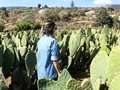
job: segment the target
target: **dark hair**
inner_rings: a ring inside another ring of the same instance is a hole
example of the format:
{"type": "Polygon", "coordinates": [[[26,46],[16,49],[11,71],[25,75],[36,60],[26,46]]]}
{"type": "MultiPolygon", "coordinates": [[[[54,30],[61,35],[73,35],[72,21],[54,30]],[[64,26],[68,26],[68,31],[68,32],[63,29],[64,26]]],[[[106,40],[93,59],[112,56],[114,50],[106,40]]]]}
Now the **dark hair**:
{"type": "Polygon", "coordinates": [[[53,34],[53,31],[55,27],[56,26],[54,22],[50,21],[47,21],[47,24],[44,26],[45,34],[53,34]]]}

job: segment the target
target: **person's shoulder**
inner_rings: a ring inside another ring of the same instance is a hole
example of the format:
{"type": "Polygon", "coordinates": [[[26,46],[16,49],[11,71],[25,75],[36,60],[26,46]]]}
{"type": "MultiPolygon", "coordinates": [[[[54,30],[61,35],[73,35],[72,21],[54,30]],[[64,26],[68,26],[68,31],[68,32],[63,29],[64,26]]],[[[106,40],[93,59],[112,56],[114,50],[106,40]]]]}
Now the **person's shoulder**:
{"type": "Polygon", "coordinates": [[[58,45],[58,41],[54,38],[53,39],[52,44],[57,45],[58,45]]]}
{"type": "Polygon", "coordinates": [[[53,42],[57,42],[57,39],[52,37],[51,37],[53,42]]]}

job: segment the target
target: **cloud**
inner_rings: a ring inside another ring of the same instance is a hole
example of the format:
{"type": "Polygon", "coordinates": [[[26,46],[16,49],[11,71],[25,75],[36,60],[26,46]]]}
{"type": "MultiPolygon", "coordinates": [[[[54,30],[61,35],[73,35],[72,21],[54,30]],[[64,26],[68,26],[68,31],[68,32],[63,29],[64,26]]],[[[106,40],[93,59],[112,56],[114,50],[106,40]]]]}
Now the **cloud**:
{"type": "Polygon", "coordinates": [[[94,3],[99,5],[100,4],[111,4],[112,2],[112,0],[94,0],[94,3]]]}

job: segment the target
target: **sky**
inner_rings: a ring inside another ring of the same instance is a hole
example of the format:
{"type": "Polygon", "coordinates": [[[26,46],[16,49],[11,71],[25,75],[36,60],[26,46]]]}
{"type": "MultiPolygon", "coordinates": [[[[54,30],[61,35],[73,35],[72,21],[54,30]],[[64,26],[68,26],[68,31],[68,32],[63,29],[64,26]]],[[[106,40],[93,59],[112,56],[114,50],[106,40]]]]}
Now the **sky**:
{"type": "MultiPolygon", "coordinates": [[[[40,3],[42,6],[46,5],[50,7],[57,7],[55,6],[60,7],[70,7],[71,3],[72,0],[0,0],[0,7],[15,6],[21,6],[34,7],[38,7],[36,6],[40,3]]],[[[73,0],[74,3],[76,7],[97,7],[106,5],[111,4],[120,4],[120,0],[73,0]]]]}

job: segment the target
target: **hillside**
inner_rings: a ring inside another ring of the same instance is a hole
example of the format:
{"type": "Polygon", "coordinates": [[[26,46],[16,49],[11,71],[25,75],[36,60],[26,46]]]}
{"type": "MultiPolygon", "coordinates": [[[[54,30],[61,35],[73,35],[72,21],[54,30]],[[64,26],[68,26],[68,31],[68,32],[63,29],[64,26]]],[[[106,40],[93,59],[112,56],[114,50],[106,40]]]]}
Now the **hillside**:
{"type": "MultiPolygon", "coordinates": [[[[4,24],[5,26],[5,30],[14,30],[14,26],[15,27],[17,23],[25,21],[32,23],[36,23],[35,22],[40,24],[41,26],[43,22],[43,21],[48,18],[52,19],[56,22],[58,30],[59,29],[78,29],[84,27],[88,25],[91,25],[96,26],[95,21],[96,15],[98,11],[99,8],[62,8],[64,7],[60,8],[52,8],[48,9],[45,13],[44,11],[45,9],[29,7],[7,7],[7,9],[5,10],[0,10],[0,22],[4,24]],[[39,13],[42,12],[44,13],[39,13]]],[[[120,12],[114,12],[113,10],[112,14],[114,14],[118,16],[120,16],[120,12]]]]}
{"type": "Polygon", "coordinates": [[[115,5],[110,5],[111,8],[116,9],[120,9],[120,4],[113,4],[115,5]]]}

